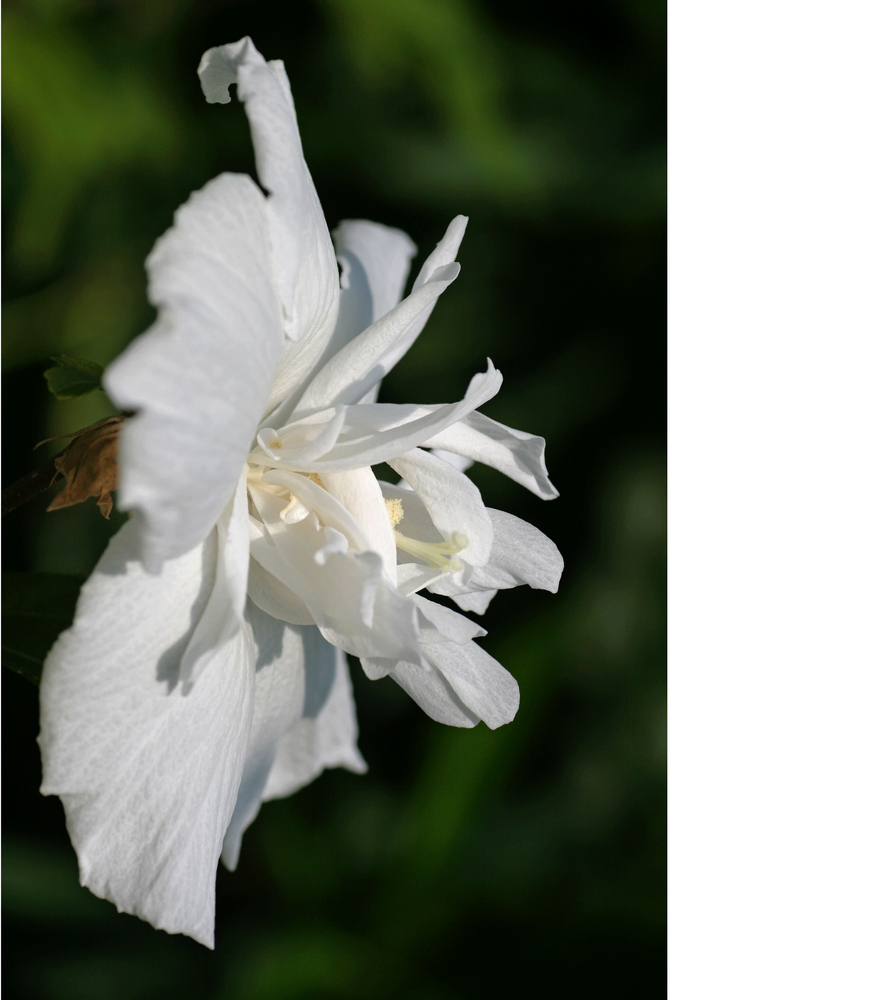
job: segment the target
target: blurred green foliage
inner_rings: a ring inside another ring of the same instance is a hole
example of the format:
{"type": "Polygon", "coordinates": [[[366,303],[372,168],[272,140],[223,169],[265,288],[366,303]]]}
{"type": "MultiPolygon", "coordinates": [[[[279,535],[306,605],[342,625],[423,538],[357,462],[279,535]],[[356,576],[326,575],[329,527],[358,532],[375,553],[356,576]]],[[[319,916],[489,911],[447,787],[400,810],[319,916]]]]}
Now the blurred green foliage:
{"type": "MultiPolygon", "coordinates": [[[[567,10],[552,0],[533,6],[512,0],[331,0],[255,5],[232,0],[7,0],[3,15],[3,349],[5,485],[47,460],[50,449],[31,451],[39,440],[79,429],[113,412],[102,392],[64,401],[51,397],[42,374],[50,357],[67,353],[104,365],[151,320],[142,263],[189,193],[223,170],[254,170],[243,110],[205,105],[194,72],[204,49],[249,34],[268,58],[284,58],[294,92],[307,159],[331,226],[346,217],[369,217],[408,230],[425,256],[456,213],[472,217],[461,253],[462,275],[441,301],[417,345],[385,382],[383,399],[430,403],[455,398],[489,355],[506,377],[488,415],[547,437],[549,469],[563,496],[547,505],[487,468],[471,471],[487,502],[530,520],[556,540],[568,564],[559,596],[522,591],[501,593],[485,617],[485,647],[519,678],[523,701],[516,721],[501,730],[456,731],[433,724],[396,686],[354,678],[367,776],[332,772],[288,800],[268,804],[246,836],[238,872],[219,872],[217,952],[160,933],[80,890],[58,800],[39,797],[37,691],[25,678],[4,670],[4,989],[8,997],[57,998],[511,997],[561,989],[593,997],[659,997],[665,993],[665,556],[664,358],[665,172],[665,12],[660,0],[596,0],[567,10]]],[[[90,504],[45,514],[48,495],[4,518],[4,569],[16,573],[3,598],[14,662],[34,665],[71,610],[72,596],[124,515],[104,521],[90,504]],[[58,587],[51,620],[28,626],[28,587],[58,587]]]]}

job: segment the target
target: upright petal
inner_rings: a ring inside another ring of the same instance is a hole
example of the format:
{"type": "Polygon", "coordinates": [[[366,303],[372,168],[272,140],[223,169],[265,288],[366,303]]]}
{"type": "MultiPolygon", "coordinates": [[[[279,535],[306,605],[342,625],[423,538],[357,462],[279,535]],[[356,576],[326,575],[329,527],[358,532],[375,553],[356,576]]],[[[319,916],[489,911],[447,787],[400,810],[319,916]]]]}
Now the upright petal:
{"type": "MultiPolygon", "coordinates": [[[[410,238],[401,230],[362,220],[344,220],[333,233],[337,259],[342,269],[339,312],[335,329],[323,356],[325,360],[395,307],[401,299],[409,271],[411,258],[417,253],[417,248],[410,238]]],[[[365,401],[374,403],[378,387],[374,387],[365,401]]]]}
{"type": "Polygon", "coordinates": [[[453,260],[467,220],[459,216],[450,226],[447,234],[425,263],[411,293],[394,308],[334,355],[315,376],[299,401],[298,408],[302,411],[370,399],[368,395],[408,350],[423,328],[439,296],[457,277],[461,267],[453,260]]]}
{"type": "Polygon", "coordinates": [[[177,557],[205,540],[232,495],[267,399],[282,341],[279,304],[273,286],[264,198],[250,177],[225,174],[208,184],[177,211],[173,227],[158,241],[146,263],[149,279],[149,298],[159,311],[155,324],[132,343],[108,369],[103,383],[115,405],[136,412],[121,430],[119,500],[123,509],[131,510],[138,535],[140,556],[151,572],[164,560],[177,557]]]}
{"type": "MultiPolygon", "coordinates": [[[[451,221],[444,236],[424,263],[413,285],[413,292],[431,281],[436,274],[455,260],[468,224],[468,217],[459,215],[451,221]]],[[[433,309],[435,302],[428,306],[409,327],[403,340],[396,343],[393,353],[387,360],[391,367],[398,362],[415,341],[423,329],[433,309]]]]}
{"type": "Polygon", "coordinates": [[[43,793],[62,797],[70,836],[78,856],[81,882],[97,895],[171,933],[185,933],[211,948],[213,941],[216,866],[237,796],[252,713],[254,651],[249,630],[243,629],[216,651],[189,692],[180,681],[180,661],[211,590],[216,564],[216,539],[163,564],[159,575],[149,575],[137,561],[134,534],[129,523],[115,536],[81,593],[73,626],[62,634],[47,658],[40,691],[43,793]]]}
{"type": "Polygon", "coordinates": [[[410,268],[410,261],[418,251],[413,241],[401,230],[364,220],[343,220],[333,234],[338,262],[347,269],[343,277],[341,298],[355,298],[359,304],[358,314],[362,321],[355,333],[361,332],[396,306],[401,299],[410,268]]]}
{"type": "Polygon", "coordinates": [[[283,398],[313,370],[333,330],[339,303],[339,275],[328,227],[303,155],[293,99],[283,63],[278,60],[267,63],[247,36],[237,42],[210,49],[203,55],[198,72],[208,102],[229,103],[229,86],[234,82],[250,123],[258,176],[269,193],[269,212],[278,286],[287,319],[286,330],[296,345],[284,354],[271,396],[270,407],[283,398]]]}

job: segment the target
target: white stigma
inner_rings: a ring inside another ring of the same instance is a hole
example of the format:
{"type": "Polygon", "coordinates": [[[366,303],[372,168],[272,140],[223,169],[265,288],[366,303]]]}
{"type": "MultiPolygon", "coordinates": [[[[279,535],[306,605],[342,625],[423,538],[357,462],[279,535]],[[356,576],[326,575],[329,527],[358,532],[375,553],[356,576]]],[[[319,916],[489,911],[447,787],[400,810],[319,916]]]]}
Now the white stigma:
{"type": "Polygon", "coordinates": [[[450,538],[440,543],[423,542],[416,539],[408,538],[395,530],[394,537],[397,548],[423,561],[432,567],[456,572],[462,568],[461,560],[457,558],[457,553],[461,552],[468,544],[468,538],[461,532],[453,532],[450,538]]]}

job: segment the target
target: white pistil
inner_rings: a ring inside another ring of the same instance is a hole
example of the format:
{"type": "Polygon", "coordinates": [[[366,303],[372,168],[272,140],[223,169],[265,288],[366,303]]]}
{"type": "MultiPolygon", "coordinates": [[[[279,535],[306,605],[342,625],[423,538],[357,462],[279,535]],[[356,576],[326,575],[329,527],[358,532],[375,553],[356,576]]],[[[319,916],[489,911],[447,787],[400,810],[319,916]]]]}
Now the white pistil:
{"type": "Polygon", "coordinates": [[[462,568],[461,560],[455,555],[468,546],[468,538],[462,532],[453,532],[450,538],[440,543],[423,542],[416,539],[408,538],[395,530],[394,537],[397,548],[421,560],[431,566],[455,572],[462,568]]]}

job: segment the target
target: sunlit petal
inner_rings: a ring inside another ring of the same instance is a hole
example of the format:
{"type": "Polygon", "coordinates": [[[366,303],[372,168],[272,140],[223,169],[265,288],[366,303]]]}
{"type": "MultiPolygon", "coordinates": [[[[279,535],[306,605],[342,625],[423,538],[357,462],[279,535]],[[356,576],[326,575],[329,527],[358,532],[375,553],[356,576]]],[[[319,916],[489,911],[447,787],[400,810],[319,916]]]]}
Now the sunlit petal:
{"type": "Polygon", "coordinates": [[[190,690],[180,680],[180,661],[211,590],[216,564],[216,538],[163,566],[159,575],[149,575],[135,559],[137,544],[128,525],[117,534],[81,593],[73,626],[61,636],[46,660],[40,692],[43,793],[59,795],[64,803],[69,834],[78,855],[81,882],[97,895],[169,932],[183,932],[212,948],[216,865],[237,795],[251,718],[255,659],[250,633],[242,628],[213,655],[190,690]]]}

